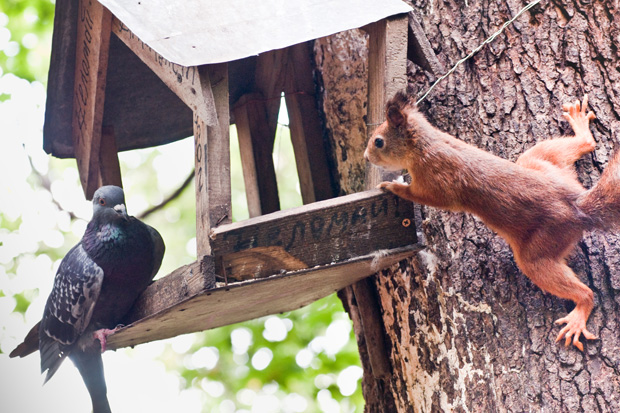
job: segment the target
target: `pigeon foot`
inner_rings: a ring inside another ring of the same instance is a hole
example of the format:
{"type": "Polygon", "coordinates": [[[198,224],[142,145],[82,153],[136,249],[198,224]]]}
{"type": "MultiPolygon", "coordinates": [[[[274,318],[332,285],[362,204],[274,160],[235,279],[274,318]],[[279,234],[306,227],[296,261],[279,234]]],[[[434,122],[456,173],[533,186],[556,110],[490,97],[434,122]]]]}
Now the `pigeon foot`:
{"type": "Polygon", "coordinates": [[[101,351],[102,353],[106,351],[107,342],[107,338],[108,336],[113,334],[121,328],[121,326],[117,326],[116,328],[112,329],[102,329],[98,330],[93,333],[93,338],[99,340],[101,345],[101,351]]]}

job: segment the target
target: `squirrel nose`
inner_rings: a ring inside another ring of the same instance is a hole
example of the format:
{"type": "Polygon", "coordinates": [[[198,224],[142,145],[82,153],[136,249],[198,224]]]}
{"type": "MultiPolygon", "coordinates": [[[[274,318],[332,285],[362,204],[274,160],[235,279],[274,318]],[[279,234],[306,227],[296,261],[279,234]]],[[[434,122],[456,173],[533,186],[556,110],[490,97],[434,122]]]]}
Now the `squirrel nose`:
{"type": "Polygon", "coordinates": [[[366,149],[364,153],[364,159],[367,161],[369,161],[368,153],[368,149],[366,149]]]}

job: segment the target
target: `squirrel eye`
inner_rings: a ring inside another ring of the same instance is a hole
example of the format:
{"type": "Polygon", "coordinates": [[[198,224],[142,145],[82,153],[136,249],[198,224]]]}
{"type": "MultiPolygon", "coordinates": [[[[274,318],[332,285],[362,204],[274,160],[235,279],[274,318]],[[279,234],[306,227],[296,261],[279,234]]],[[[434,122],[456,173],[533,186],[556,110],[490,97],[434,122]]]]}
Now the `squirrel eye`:
{"type": "Polygon", "coordinates": [[[382,148],[384,145],[384,140],[381,138],[377,138],[374,140],[374,144],[376,148],[382,148]]]}
{"type": "Polygon", "coordinates": [[[98,202],[100,204],[98,205],[105,206],[106,204],[106,202],[104,198],[100,198],[98,202]]]}

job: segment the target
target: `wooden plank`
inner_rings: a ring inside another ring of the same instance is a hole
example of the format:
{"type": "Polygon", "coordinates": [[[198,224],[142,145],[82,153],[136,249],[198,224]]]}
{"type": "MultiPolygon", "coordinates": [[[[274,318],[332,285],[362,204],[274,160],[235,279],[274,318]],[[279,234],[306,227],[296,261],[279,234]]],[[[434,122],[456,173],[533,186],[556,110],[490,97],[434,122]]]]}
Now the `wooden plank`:
{"type": "MultiPolygon", "coordinates": [[[[367,119],[368,125],[367,132],[369,138],[374,131],[385,119],[385,104],[397,91],[406,89],[407,83],[406,69],[407,37],[407,29],[408,19],[406,15],[400,15],[393,18],[379,21],[368,26],[369,39],[368,76],[368,112],[367,119]]],[[[368,164],[366,179],[366,189],[373,188],[383,180],[381,169],[369,163],[368,164]]]]}
{"type": "Polygon", "coordinates": [[[250,125],[254,128],[260,128],[260,132],[252,135],[256,138],[254,142],[254,153],[259,181],[259,188],[261,200],[261,209],[262,215],[280,210],[280,205],[273,161],[273,151],[281,102],[281,96],[283,91],[286,71],[288,54],[285,48],[262,53],[257,57],[254,78],[254,91],[263,97],[261,104],[257,104],[254,109],[260,111],[251,118],[256,122],[250,125]],[[266,124],[258,125],[263,115],[261,111],[265,111],[266,124]]]}
{"type": "MultiPolygon", "coordinates": [[[[378,125],[384,121],[385,104],[390,97],[399,90],[404,90],[407,85],[406,55],[407,51],[407,31],[408,19],[405,14],[383,20],[369,26],[369,49],[368,110],[368,136],[370,137],[378,125]]],[[[378,379],[386,379],[391,373],[391,366],[385,342],[385,333],[379,304],[376,294],[376,288],[370,283],[362,281],[351,286],[357,302],[370,363],[374,377],[378,379]]],[[[390,178],[379,168],[367,163],[365,184],[367,189],[373,188],[382,181],[390,178]]],[[[411,231],[415,231],[414,224],[411,231]]]]}
{"type": "Polygon", "coordinates": [[[108,349],[115,349],[172,337],[182,334],[205,330],[232,324],[268,315],[290,311],[303,307],[377,271],[416,253],[420,249],[416,244],[379,254],[372,254],[334,264],[284,274],[260,280],[238,283],[200,292],[163,309],[159,306],[150,309],[150,306],[167,300],[157,284],[165,282],[167,276],[153,283],[138,300],[137,307],[143,308],[138,312],[132,312],[127,320],[128,324],[116,333],[108,337],[108,349]]]}
{"type": "Polygon", "coordinates": [[[373,190],[318,202],[300,207],[274,213],[220,227],[211,231],[211,248],[216,258],[218,271],[225,272],[228,277],[242,279],[268,276],[281,271],[296,268],[303,264],[306,268],[341,261],[382,249],[391,249],[417,242],[415,228],[411,224],[414,218],[413,206],[390,193],[373,190]],[[248,266],[248,259],[259,260],[261,255],[267,256],[264,260],[252,267],[248,266]],[[286,267],[287,262],[294,267],[286,267]]]}
{"type": "Polygon", "coordinates": [[[217,116],[212,94],[208,88],[201,80],[197,66],[183,66],[169,61],[159,54],[140,39],[120,20],[114,17],[112,21],[112,32],[140,58],[181,100],[209,126],[215,125],[217,121],[217,116]]]}
{"type": "Polygon", "coordinates": [[[267,123],[269,130],[269,136],[275,136],[282,92],[283,92],[288,60],[288,54],[287,49],[279,49],[260,54],[257,58],[256,64],[255,81],[255,91],[261,94],[265,100],[267,123]]]}
{"type": "Polygon", "coordinates": [[[165,310],[172,306],[197,295],[216,286],[214,268],[214,258],[206,255],[202,261],[196,261],[190,264],[180,267],[168,275],[155,281],[148,287],[147,292],[143,293],[124,320],[122,324],[128,324],[134,321],[142,319],[165,310]]]}
{"type": "Polygon", "coordinates": [[[280,209],[275,169],[273,161],[273,150],[275,138],[275,128],[270,128],[267,114],[269,109],[263,95],[259,93],[251,93],[243,96],[235,103],[233,110],[239,142],[244,181],[249,213],[251,218],[264,214],[274,212],[280,209]]]}
{"type": "MultiPolygon", "coordinates": [[[[241,103],[237,103],[233,109],[233,114],[237,132],[242,170],[248,210],[250,218],[262,215],[258,176],[254,154],[252,135],[253,130],[250,126],[249,116],[246,99],[243,99],[241,103]]],[[[247,98],[246,94],[241,98],[247,98]]]]}
{"type": "Polygon", "coordinates": [[[316,99],[316,86],[314,82],[312,56],[313,56],[312,41],[288,47],[289,57],[287,67],[287,78],[285,88],[285,95],[290,124],[291,139],[294,149],[301,190],[302,199],[305,204],[321,200],[332,198],[335,194],[332,187],[331,176],[323,135],[323,129],[316,99]]]}
{"type": "Polygon", "coordinates": [[[438,59],[428,40],[427,36],[419,22],[413,11],[408,13],[408,33],[407,58],[425,70],[437,76],[442,75],[445,71],[444,67],[438,59]]]}
{"type": "Polygon", "coordinates": [[[122,181],[118,153],[113,127],[103,127],[100,146],[99,161],[99,181],[98,186],[111,185],[122,187],[122,181]]]}
{"type": "Polygon", "coordinates": [[[51,47],[50,65],[48,75],[45,117],[43,128],[43,147],[46,153],[56,156],[61,153],[63,157],[74,157],[72,129],[75,72],[76,40],[79,3],[72,0],[56,0],[51,47]]]}
{"type": "Polygon", "coordinates": [[[72,135],[75,153],[79,171],[81,183],[87,199],[91,199],[99,183],[99,154],[103,114],[112,15],[100,3],[94,0],[80,0],[78,12],[77,38],[75,59],[76,63],[73,104],[72,135]]]}
{"type": "Polygon", "coordinates": [[[211,230],[219,225],[228,223],[231,219],[231,188],[230,165],[229,125],[228,76],[226,63],[199,67],[199,74],[201,83],[212,90],[217,116],[217,126],[207,126],[197,113],[194,113],[194,121],[196,192],[196,200],[197,252],[199,259],[206,255],[211,255],[211,249],[209,241],[209,234],[211,230]]]}

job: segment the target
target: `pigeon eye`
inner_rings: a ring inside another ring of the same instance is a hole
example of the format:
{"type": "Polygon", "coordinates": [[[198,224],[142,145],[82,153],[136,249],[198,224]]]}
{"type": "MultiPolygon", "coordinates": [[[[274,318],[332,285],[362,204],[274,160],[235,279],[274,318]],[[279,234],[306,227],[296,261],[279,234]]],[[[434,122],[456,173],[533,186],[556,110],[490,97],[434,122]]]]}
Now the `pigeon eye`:
{"type": "Polygon", "coordinates": [[[106,204],[106,202],[104,198],[100,198],[98,202],[100,204],[98,205],[105,206],[106,204]]]}
{"type": "Polygon", "coordinates": [[[376,148],[382,148],[384,145],[384,140],[381,138],[377,138],[374,140],[374,144],[376,148]]]}

